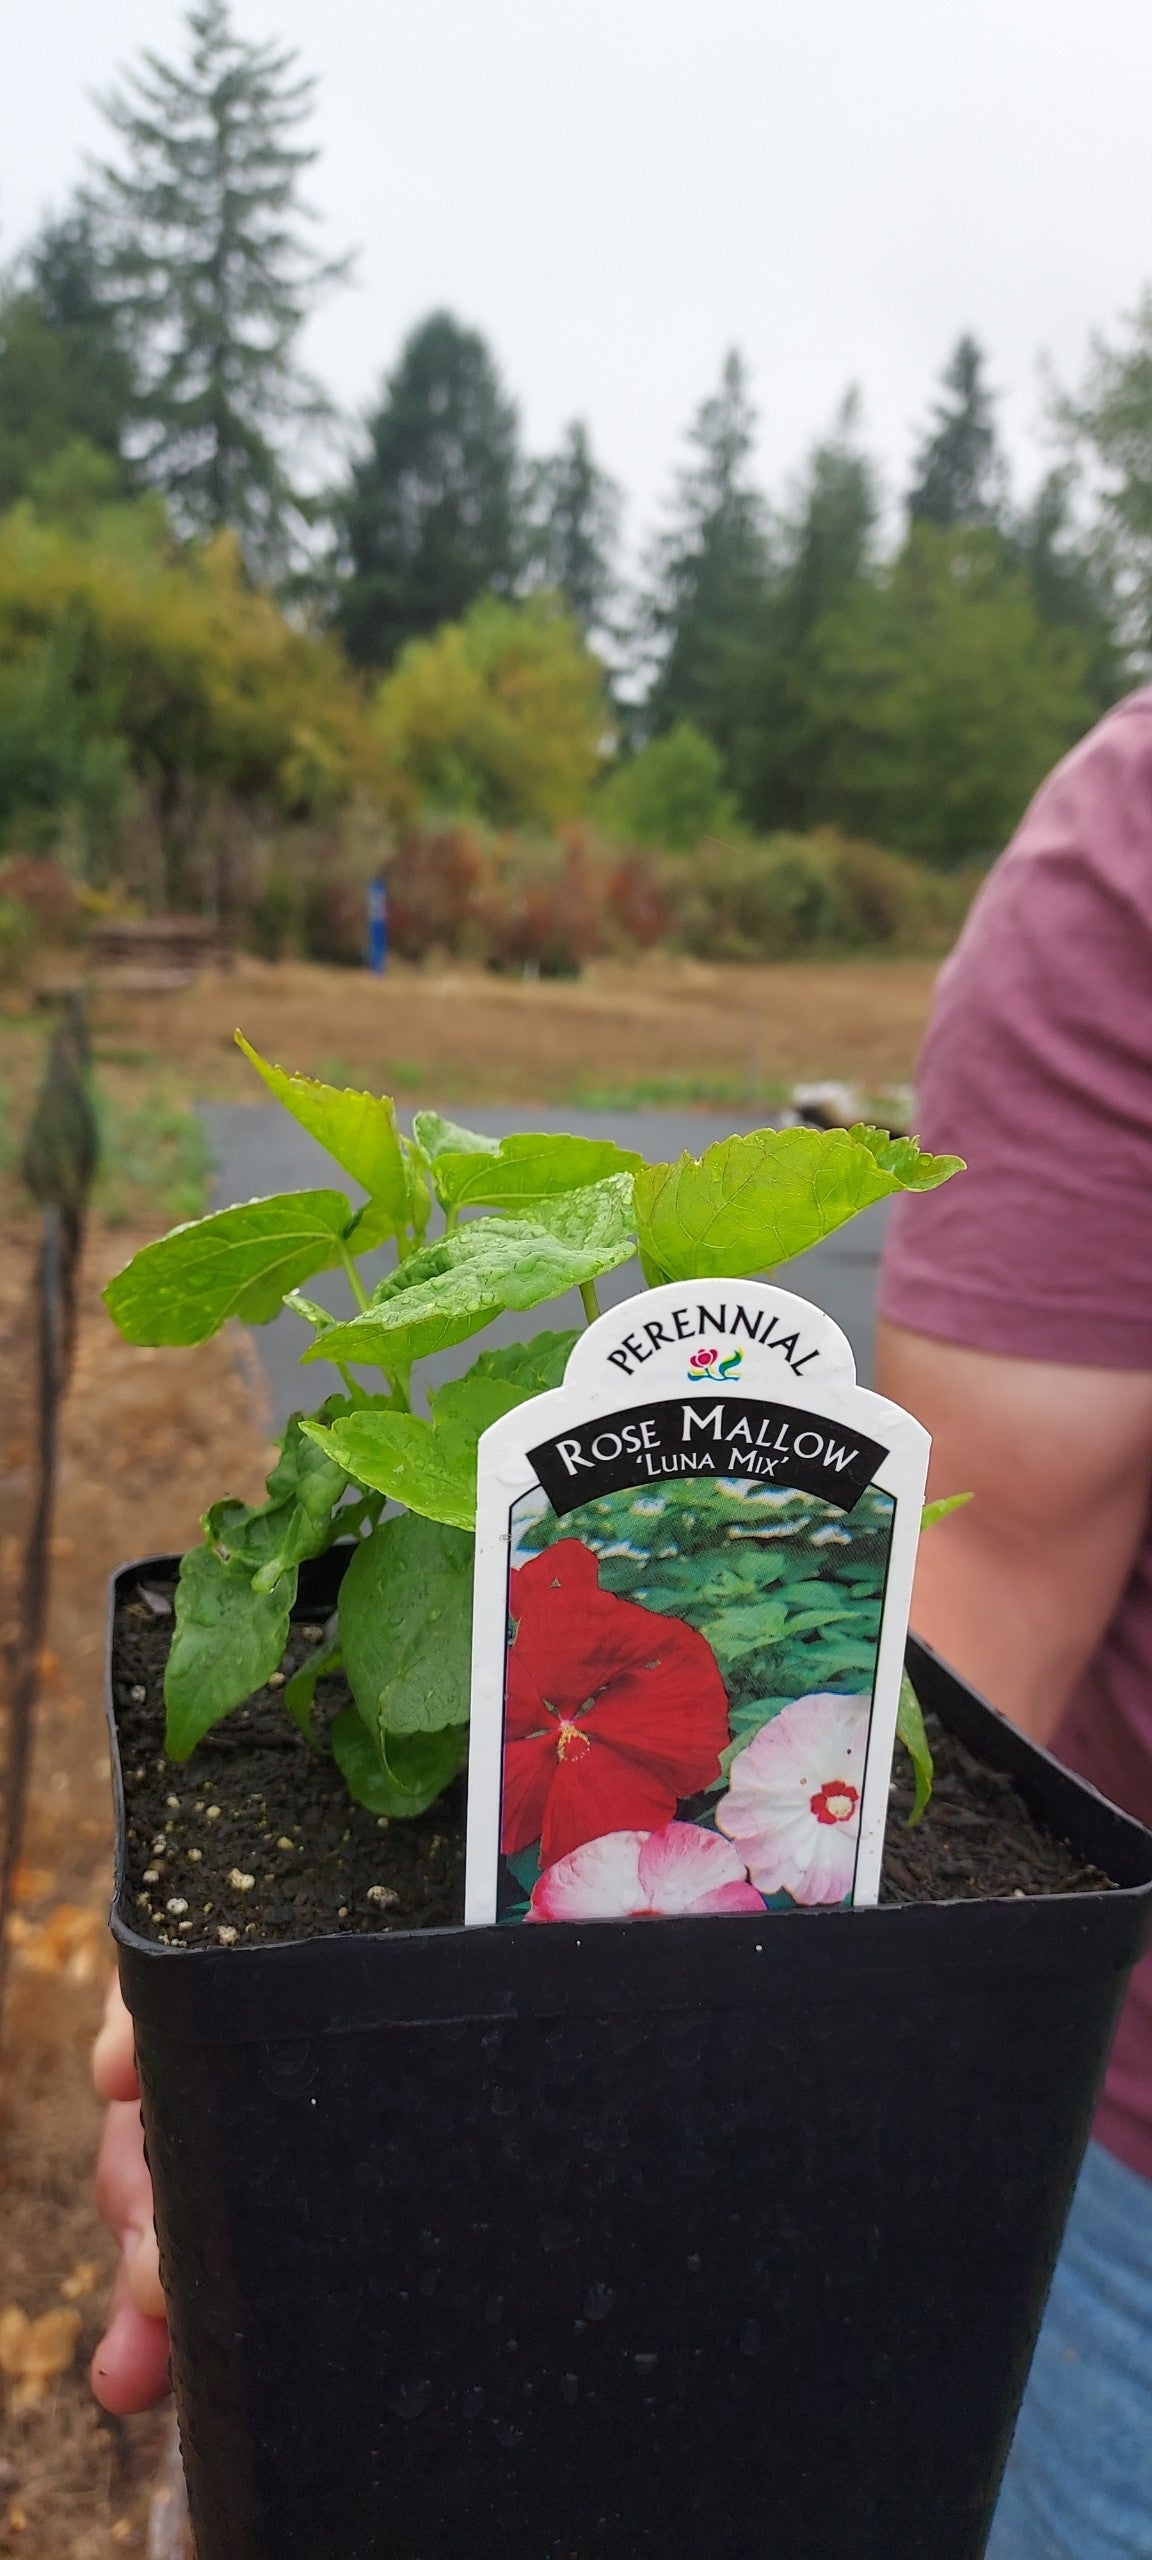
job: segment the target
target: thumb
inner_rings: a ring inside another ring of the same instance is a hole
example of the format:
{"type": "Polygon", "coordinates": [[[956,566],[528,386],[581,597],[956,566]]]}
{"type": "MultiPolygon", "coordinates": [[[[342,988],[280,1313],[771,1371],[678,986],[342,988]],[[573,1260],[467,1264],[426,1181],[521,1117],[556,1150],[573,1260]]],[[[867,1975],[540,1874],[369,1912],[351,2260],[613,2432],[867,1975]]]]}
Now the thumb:
{"type": "Polygon", "coordinates": [[[166,2307],[160,2276],[158,2250],[154,2227],[150,2222],[137,2233],[126,2233],[124,2244],[124,2260],[130,2296],[137,2309],[148,2318],[161,2320],[165,2318],[166,2307]]]}

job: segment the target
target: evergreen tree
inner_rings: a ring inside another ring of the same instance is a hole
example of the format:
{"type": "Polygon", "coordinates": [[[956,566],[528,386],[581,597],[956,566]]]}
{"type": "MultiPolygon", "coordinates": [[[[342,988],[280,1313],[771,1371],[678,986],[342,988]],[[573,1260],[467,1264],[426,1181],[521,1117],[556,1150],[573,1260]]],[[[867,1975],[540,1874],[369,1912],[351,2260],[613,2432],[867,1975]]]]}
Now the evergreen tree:
{"type": "Polygon", "coordinates": [[[151,53],[104,109],[125,147],[125,166],[104,168],[92,202],[122,329],[137,366],[141,468],[168,495],[178,524],[197,533],[233,528],[253,568],[281,568],[305,518],[285,457],[292,436],[324,414],[324,400],[296,363],[297,336],[321,289],[344,271],[313,256],[305,236],[298,182],[317,153],[294,139],[311,110],[314,82],[296,76],[293,52],[243,39],[234,31],[226,0],[201,0],[186,15],[190,46],[187,68],[176,68],[151,53]]]}
{"type": "Polygon", "coordinates": [[[1097,508],[1096,549],[1098,560],[1105,564],[1115,600],[1117,637],[1133,653],[1136,669],[1145,672],[1152,650],[1152,291],[1146,289],[1135,311],[1125,321],[1126,338],[1112,345],[1096,337],[1087,373],[1078,394],[1057,399],[1055,416],[1075,457],[1084,468],[1097,508]]]}
{"type": "Polygon", "coordinates": [[[876,469],[859,444],[860,397],[850,389],[828,433],[815,443],[780,531],[778,572],[772,595],[759,616],[759,642],[744,649],[739,668],[739,699],[734,702],[731,772],[746,818],[765,829],[808,825],[819,804],[823,763],[829,745],[819,707],[820,631],[825,618],[842,607],[868,578],[880,508],[876,469]]]}
{"type": "Polygon", "coordinates": [[[90,219],[79,209],[45,228],[26,253],[0,302],[0,508],[25,493],[31,478],[68,445],[81,439],[119,464],[133,397],[132,372],[105,294],[90,219]]]}
{"type": "Polygon", "coordinates": [[[869,568],[880,509],[876,470],[858,442],[860,407],[858,392],[847,392],[830,432],[813,447],[784,539],[786,559],[781,591],[781,622],[787,646],[800,646],[826,613],[838,607],[869,568]]]}
{"type": "Polygon", "coordinates": [[[389,666],[405,643],[459,619],[480,593],[511,589],[517,565],[517,417],[483,337],[443,311],[432,314],[411,333],[368,428],[369,447],[354,467],[339,512],[351,568],[337,615],[350,654],[360,663],[389,666]]]}
{"type": "Polygon", "coordinates": [[[1072,502],[1074,468],[1067,464],[1050,471],[1020,521],[1010,549],[1026,572],[1035,609],[1046,626],[1077,632],[1086,647],[1085,687],[1100,712],[1117,699],[1125,684],[1124,654],[1117,637],[1119,612],[1109,548],[1077,525],[1072,502]]]}
{"type": "Polygon", "coordinates": [[[913,483],[907,498],[909,518],[946,528],[958,525],[997,524],[1003,511],[1007,473],[999,447],[993,418],[993,396],[985,382],[985,354],[974,337],[964,333],[957,342],[942,377],[945,396],[935,404],[932,423],[916,457],[913,483]]]}
{"type": "Polygon", "coordinates": [[[753,643],[768,595],[769,556],[763,504],[746,475],[756,427],[741,356],[733,349],[725,360],[718,392],[702,404],[689,434],[697,457],[679,477],[674,521],[655,549],[656,583],[647,611],[648,630],[659,661],[647,708],[650,727],[659,732],[687,718],[728,755],[733,727],[733,690],[742,656],[753,643]]]}
{"type": "Polygon", "coordinates": [[[529,576],[561,592],[585,635],[605,624],[615,586],[614,561],[619,534],[621,494],[617,484],[596,464],[585,424],[575,420],[568,428],[560,452],[529,467],[527,509],[527,565],[529,576]]]}
{"type": "Polygon", "coordinates": [[[998,854],[1045,773],[1092,721],[1093,709],[1085,690],[1086,649],[1078,633],[1042,624],[1022,569],[1010,565],[996,529],[916,526],[884,580],[861,582],[843,607],[819,627],[819,660],[813,671],[812,706],[827,740],[813,816],[945,867],[998,854]]]}

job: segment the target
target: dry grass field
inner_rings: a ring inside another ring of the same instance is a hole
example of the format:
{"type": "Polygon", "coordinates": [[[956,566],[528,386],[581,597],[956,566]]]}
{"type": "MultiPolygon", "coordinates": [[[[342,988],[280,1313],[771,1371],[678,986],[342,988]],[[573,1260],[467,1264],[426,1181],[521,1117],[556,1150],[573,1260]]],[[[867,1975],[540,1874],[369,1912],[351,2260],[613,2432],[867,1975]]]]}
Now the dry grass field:
{"type": "Polygon", "coordinates": [[[630,968],[602,964],[572,983],[497,977],[479,970],[392,968],[384,979],[305,963],[263,964],[248,958],[174,996],[100,998],[94,1017],[107,1068],[168,1068],[194,1094],[233,1099],[253,1090],[249,1075],[231,1044],[237,1021],[264,1052],[308,1072],[362,1081],[420,1099],[595,1102],[632,1096],[677,1102],[753,1099],[782,1094],[795,1079],[853,1077],[868,1093],[911,1078],[938,962],[917,959],[808,962],[762,967],[711,967],[687,960],[655,959],[630,968]]]}

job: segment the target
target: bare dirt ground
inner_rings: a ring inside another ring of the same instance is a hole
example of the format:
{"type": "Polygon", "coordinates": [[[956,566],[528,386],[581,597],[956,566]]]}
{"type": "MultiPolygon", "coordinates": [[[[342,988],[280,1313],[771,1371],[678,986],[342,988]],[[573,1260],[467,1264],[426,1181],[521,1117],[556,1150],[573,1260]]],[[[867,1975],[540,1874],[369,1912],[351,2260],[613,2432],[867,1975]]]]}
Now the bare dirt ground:
{"type": "Polygon", "coordinates": [[[237,1100],[253,1090],[251,1075],[231,1043],[237,1021],[265,1055],[339,1082],[353,1076],[416,1098],[464,1101],[736,1100],[783,1093],[794,1080],[851,1077],[868,1093],[911,1078],[938,962],[919,959],[806,962],[766,967],[711,967],[685,960],[653,959],[631,968],[602,964],[572,983],[495,977],[480,970],[392,968],[384,979],[303,963],[265,964],[244,958],[227,974],[207,976],[185,992],[159,998],[100,998],[96,1030],[110,1076],[160,1061],[201,1095],[237,1100]]]}
{"type": "MultiPolygon", "coordinates": [[[[53,1558],[53,1587],[13,1963],[0,2124],[0,2316],[13,2306],[34,2320],[67,2307],[79,2316],[72,2359],[38,2404],[22,2409],[19,2380],[9,2375],[0,2427],[0,2551],[36,2560],[112,2560],[112,2554],[144,2552],[147,2507],[161,2457],[162,2420],[107,2420],[90,2399],[85,2372],[106,2303],[113,2253],[92,2203],[90,2177],[100,2115],[88,2088],[87,2057],[111,1961],[105,1919],[111,1888],[111,1814],[101,1693],[105,1581],[114,1564],[141,1551],[183,1548],[195,1534],[199,1512],[226,1484],[250,1499],[260,1491],[268,1455],[257,1384],[241,1337],[190,1351],[133,1351],[114,1333],[99,1304],[99,1287],[142,1237],[95,1229],[86,1260],[76,1366],[64,1418],[53,1558]]],[[[21,1223],[3,1233],[0,1371],[14,1389],[0,1424],[0,1512],[9,1590],[26,1511],[30,1453],[19,1391],[26,1368],[25,1293],[32,1259],[30,1231],[21,1223]]]]}

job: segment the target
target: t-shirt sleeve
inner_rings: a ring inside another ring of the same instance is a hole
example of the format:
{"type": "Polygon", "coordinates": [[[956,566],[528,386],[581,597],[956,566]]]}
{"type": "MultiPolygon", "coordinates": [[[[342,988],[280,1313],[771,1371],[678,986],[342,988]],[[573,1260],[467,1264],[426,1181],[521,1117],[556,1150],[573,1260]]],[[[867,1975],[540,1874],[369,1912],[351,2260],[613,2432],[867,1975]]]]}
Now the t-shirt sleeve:
{"type": "Polygon", "coordinates": [[[939,984],[918,1078],[918,1132],[924,1146],[963,1156],[969,1169],[934,1193],[901,1199],[894,1210],[881,1275],[880,1312],[910,1330],[987,1351],[1085,1366],[1152,1369],[1152,689],[1122,703],[1061,765],[1040,792],[981,894],[939,984]]]}

